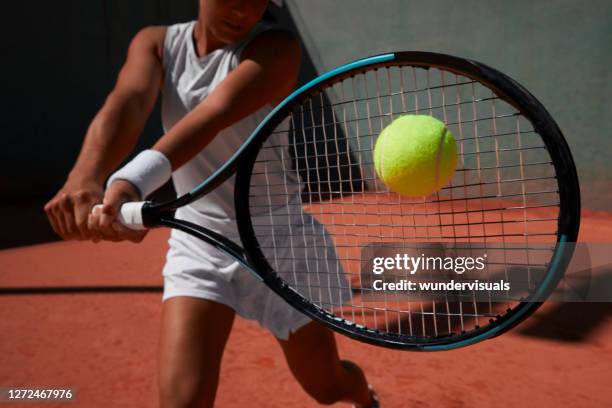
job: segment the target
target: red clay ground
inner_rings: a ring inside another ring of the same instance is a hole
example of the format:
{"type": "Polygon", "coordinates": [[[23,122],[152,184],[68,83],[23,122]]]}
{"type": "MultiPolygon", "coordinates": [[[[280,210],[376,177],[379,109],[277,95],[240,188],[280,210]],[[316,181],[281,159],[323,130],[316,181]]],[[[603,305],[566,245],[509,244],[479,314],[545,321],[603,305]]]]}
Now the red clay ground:
{"type": "MultiPolygon", "coordinates": [[[[380,393],[383,407],[603,407],[612,405],[612,308],[610,304],[550,304],[509,334],[466,349],[449,352],[423,354],[382,349],[366,345],[338,336],[342,355],[361,364],[380,393]]],[[[0,386],[75,388],[78,402],[71,404],[39,404],[45,407],[157,407],[156,370],[156,352],[161,306],[161,293],[139,294],[89,294],[0,296],[0,386]]],[[[64,242],[0,251],[0,287],[30,286],[127,285],[161,285],[160,268],[163,263],[167,230],[152,231],[143,244],[92,244],[84,242],[64,242]]],[[[317,407],[293,380],[273,337],[253,323],[237,319],[224,359],[217,401],[217,407],[317,407]]],[[[612,215],[590,213],[583,216],[581,241],[612,241],[612,215]]]]}

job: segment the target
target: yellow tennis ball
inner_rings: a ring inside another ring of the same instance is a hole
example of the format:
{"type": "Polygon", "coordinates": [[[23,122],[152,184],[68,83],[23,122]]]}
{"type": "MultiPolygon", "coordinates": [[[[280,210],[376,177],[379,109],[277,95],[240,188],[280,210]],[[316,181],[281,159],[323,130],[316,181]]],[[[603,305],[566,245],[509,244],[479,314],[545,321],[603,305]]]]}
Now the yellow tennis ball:
{"type": "Polygon", "coordinates": [[[456,143],[452,134],[440,120],[428,115],[405,115],[396,119],[383,129],[376,142],[374,149],[374,160],[375,168],[379,178],[393,191],[400,194],[410,196],[426,196],[441,189],[452,177],[457,163],[456,150],[456,143]]]}

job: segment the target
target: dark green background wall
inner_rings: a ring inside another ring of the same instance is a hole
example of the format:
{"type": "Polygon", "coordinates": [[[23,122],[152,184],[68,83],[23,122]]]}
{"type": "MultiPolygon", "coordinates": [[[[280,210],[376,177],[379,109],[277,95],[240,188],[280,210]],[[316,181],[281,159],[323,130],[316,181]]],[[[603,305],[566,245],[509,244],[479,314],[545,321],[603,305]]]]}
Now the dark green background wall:
{"type": "MultiPolygon", "coordinates": [[[[197,1],[155,0],[128,0],[42,1],[11,2],[9,7],[3,5],[2,40],[2,97],[0,101],[2,144],[0,154],[0,247],[19,245],[56,239],[42,210],[43,205],[61,186],[77,155],[89,123],[104,101],[124,60],[129,42],[135,33],[142,27],[191,20],[197,15],[197,1]]],[[[139,147],[149,146],[162,131],[158,106],[146,128],[139,147]]]]}

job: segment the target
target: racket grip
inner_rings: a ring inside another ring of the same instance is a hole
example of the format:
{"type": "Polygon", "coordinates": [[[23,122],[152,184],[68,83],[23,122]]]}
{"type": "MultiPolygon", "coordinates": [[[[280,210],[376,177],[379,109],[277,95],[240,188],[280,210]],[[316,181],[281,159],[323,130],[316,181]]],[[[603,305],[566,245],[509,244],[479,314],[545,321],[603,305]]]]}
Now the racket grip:
{"type": "MultiPolygon", "coordinates": [[[[121,224],[128,228],[135,230],[143,230],[147,229],[143,224],[142,209],[145,203],[144,201],[140,202],[128,202],[123,204],[120,208],[119,213],[117,217],[117,221],[121,224]]],[[[97,204],[92,209],[92,213],[99,208],[101,212],[102,204],[97,204]]]]}

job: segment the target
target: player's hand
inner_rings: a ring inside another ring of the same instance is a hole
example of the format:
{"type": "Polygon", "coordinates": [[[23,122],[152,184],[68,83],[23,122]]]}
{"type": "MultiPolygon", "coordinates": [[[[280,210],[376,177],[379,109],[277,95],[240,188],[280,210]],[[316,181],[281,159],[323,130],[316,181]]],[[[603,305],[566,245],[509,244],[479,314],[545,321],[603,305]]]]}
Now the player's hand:
{"type": "Polygon", "coordinates": [[[89,221],[88,225],[93,235],[92,239],[95,243],[101,240],[116,241],[128,240],[134,242],[141,242],[149,230],[132,230],[120,224],[117,219],[121,205],[126,202],[137,201],[141,200],[140,193],[136,187],[128,181],[122,180],[117,180],[110,185],[105,192],[101,207],[96,208],[89,216],[89,221]]]}
{"type": "Polygon", "coordinates": [[[55,232],[61,237],[66,240],[71,239],[84,240],[92,238],[92,234],[88,226],[88,218],[92,207],[101,202],[104,193],[103,186],[99,183],[93,180],[76,178],[69,178],[64,185],[57,193],[44,207],[46,213],[50,223],[55,232]]]}

